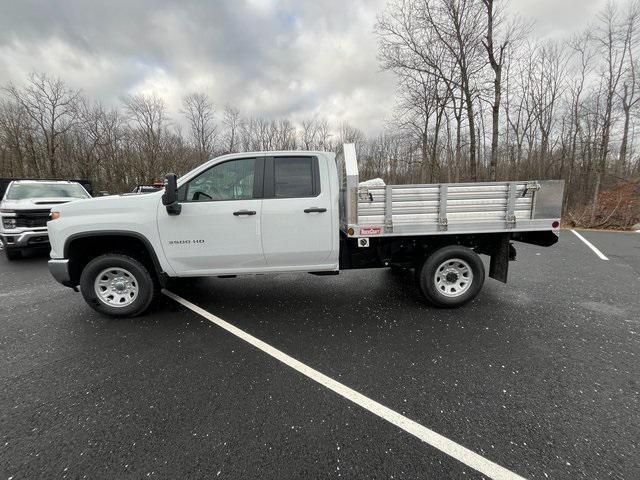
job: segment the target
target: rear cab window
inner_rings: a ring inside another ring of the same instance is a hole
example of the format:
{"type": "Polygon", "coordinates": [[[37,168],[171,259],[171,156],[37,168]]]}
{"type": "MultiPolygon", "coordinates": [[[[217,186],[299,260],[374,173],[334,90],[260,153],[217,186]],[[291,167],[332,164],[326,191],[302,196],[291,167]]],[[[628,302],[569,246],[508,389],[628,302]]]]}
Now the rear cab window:
{"type": "Polygon", "coordinates": [[[284,156],[280,157],[272,157],[266,158],[267,162],[265,180],[265,197],[281,199],[286,198],[300,198],[315,197],[319,195],[321,190],[320,183],[318,161],[316,157],[308,156],[284,156]]]}

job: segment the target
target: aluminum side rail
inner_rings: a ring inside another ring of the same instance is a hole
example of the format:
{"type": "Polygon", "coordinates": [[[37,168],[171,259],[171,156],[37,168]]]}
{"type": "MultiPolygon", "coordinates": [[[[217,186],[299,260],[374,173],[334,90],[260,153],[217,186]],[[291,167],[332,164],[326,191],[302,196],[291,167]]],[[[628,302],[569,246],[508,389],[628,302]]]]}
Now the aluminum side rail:
{"type": "Polygon", "coordinates": [[[350,237],[394,236],[539,231],[558,230],[560,222],[564,184],[563,180],[491,182],[436,184],[392,185],[369,187],[358,187],[358,168],[354,144],[346,144],[338,157],[338,167],[341,177],[341,230],[350,237]]]}

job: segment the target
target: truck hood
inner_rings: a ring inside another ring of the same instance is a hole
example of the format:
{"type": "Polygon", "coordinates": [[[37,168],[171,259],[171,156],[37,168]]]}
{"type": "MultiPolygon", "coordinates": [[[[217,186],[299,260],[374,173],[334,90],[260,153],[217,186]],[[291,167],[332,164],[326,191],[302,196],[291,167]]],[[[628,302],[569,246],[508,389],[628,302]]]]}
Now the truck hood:
{"type": "Polygon", "coordinates": [[[157,203],[158,198],[163,193],[159,191],[160,195],[156,193],[141,195],[134,195],[128,196],[116,195],[83,199],[61,205],[53,205],[53,210],[59,212],[63,215],[97,215],[117,213],[125,214],[148,206],[148,205],[157,203]]]}
{"type": "Polygon", "coordinates": [[[49,209],[56,206],[77,200],[69,197],[49,197],[47,198],[38,198],[15,200],[8,200],[6,199],[1,202],[2,209],[19,210],[36,210],[49,209]]]}

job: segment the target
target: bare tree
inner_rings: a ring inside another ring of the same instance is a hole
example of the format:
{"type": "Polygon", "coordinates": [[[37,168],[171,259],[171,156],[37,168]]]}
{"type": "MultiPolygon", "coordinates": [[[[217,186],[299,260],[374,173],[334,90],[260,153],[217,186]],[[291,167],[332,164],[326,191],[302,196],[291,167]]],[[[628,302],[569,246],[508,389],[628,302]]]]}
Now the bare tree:
{"type": "Polygon", "coordinates": [[[620,81],[623,76],[637,20],[637,3],[631,4],[627,15],[622,18],[617,6],[613,1],[609,0],[606,7],[598,17],[598,21],[593,36],[594,41],[604,56],[604,65],[603,74],[605,106],[602,115],[602,132],[599,151],[593,199],[592,221],[595,215],[600,187],[609,152],[610,137],[613,120],[613,108],[620,81]]]}
{"type": "Polygon", "coordinates": [[[167,125],[167,109],[165,101],[156,95],[138,94],[124,98],[125,109],[130,122],[129,131],[138,158],[137,167],[139,180],[143,181],[148,172],[158,172],[162,165],[162,147],[167,125]]]}
{"type": "Polygon", "coordinates": [[[275,132],[275,139],[273,149],[278,150],[295,150],[297,146],[296,129],[290,119],[280,119],[273,122],[272,127],[275,132]]]}
{"type": "Polygon", "coordinates": [[[224,153],[230,153],[238,151],[239,137],[239,131],[242,125],[242,123],[239,110],[236,109],[229,105],[226,105],[224,109],[222,122],[225,127],[225,142],[224,153]]]}
{"type": "Polygon", "coordinates": [[[385,14],[379,18],[376,27],[381,46],[380,51],[383,68],[399,72],[403,70],[413,70],[438,77],[448,85],[450,92],[455,88],[460,90],[465,107],[466,118],[468,123],[470,178],[478,179],[477,162],[477,140],[475,106],[478,90],[478,83],[475,78],[483,69],[485,65],[482,54],[482,39],[484,30],[481,4],[474,0],[403,0],[391,4],[385,14]]]}
{"type": "Polygon", "coordinates": [[[300,145],[307,150],[322,150],[330,148],[329,142],[331,135],[331,131],[329,123],[326,119],[322,119],[315,117],[308,119],[302,120],[300,131],[300,145]]]}
{"type": "Polygon", "coordinates": [[[593,53],[590,48],[590,32],[587,30],[580,34],[576,35],[569,39],[568,45],[572,52],[568,59],[573,62],[571,70],[577,73],[569,82],[568,88],[570,109],[569,115],[572,123],[570,131],[569,161],[568,170],[566,176],[567,183],[564,194],[564,205],[565,211],[568,209],[569,201],[573,188],[574,174],[578,153],[578,141],[581,139],[583,118],[585,114],[583,102],[583,95],[587,86],[587,76],[593,60],[593,53]]]}
{"type": "Polygon", "coordinates": [[[487,53],[489,64],[494,72],[493,85],[493,101],[491,105],[492,115],[492,137],[491,141],[490,178],[493,182],[497,179],[497,175],[499,132],[499,119],[502,96],[502,81],[503,69],[507,54],[507,49],[514,38],[516,29],[519,29],[520,35],[524,35],[524,26],[513,23],[505,25],[504,20],[496,8],[496,1],[492,0],[482,0],[486,11],[486,34],[483,40],[483,45],[487,53]],[[497,40],[498,32],[502,28],[502,36],[497,40]]]}
{"type": "Polygon", "coordinates": [[[505,137],[506,137],[510,166],[507,173],[511,176],[517,175],[523,160],[525,141],[529,138],[535,123],[535,117],[532,106],[531,90],[533,81],[533,56],[525,54],[518,61],[508,65],[509,73],[505,79],[506,91],[504,106],[507,127],[505,137]]]}
{"type": "Polygon", "coordinates": [[[566,61],[566,55],[562,46],[552,42],[548,42],[538,48],[534,55],[533,75],[534,79],[531,90],[533,110],[540,134],[540,148],[538,162],[538,175],[545,175],[547,163],[552,159],[549,150],[550,142],[557,117],[558,102],[563,92],[566,61]]]}
{"type": "Polygon", "coordinates": [[[400,78],[396,119],[395,124],[399,129],[411,132],[415,137],[420,146],[421,163],[419,181],[427,181],[434,182],[438,176],[440,168],[439,154],[439,138],[443,122],[445,109],[449,106],[449,87],[438,77],[427,75],[420,72],[408,71],[400,78]]]}
{"type": "Polygon", "coordinates": [[[57,151],[60,144],[61,136],[75,125],[78,119],[77,108],[80,95],[79,90],[71,90],[61,79],[53,79],[45,74],[32,73],[30,76],[26,86],[21,89],[11,82],[5,89],[9,94],[24,110],[39,131],[44,141],[46,161],[49,175],[56,177],[59,172],[58,158],[57,151]]]}
{"type": "Polygon", "coordinates": [[[317,148],[318,143],[318,139],[320,128],[319,122],[317,118],[311,118],[302,120],[301,125],[301,140],[303,148],[307,150],[312,150],[317,148]]]}
{"type": "Polygon", "coordinates": [[[627,30],[628,40],[626,43],[625,69],[623,76],[623,92],[619,96],[623,113],[623,134],[620,147],[619,158],[619,167],[624,171],[626,166],[627,156],[627,149],[629,141],[629,133],[631,117],[631,113],[640,100],[637,90],[638,76],[637,78],[638,61],[635,55],[638,44],[637,27],[638,17],[640,13],[640,3],[634,2],[629,5],[629,11],[627,17],[627,30]]]}
{"type": "Polygon", "coordinates": [[[208,95],[201,93],[193,93],[186,95],[183,99],[183,105],[182,112],[188,121],[191,139],[198,155],[198,159],[201,163],[211,158],[213,153],[217,134],[217,127],[215,123],[215,111],[214,106],[208,95]]]}
{"type": "Polygon", "coordinates": [[[8,159],[8,164],[3,163],[3,170],[10,175],[27,176],[31,174],[39,175],[39,170],[37,162],[37,158],[29,158],[28,153],[28,139],[32,137],[30,120],[24,108],[19,104],[12,100],[3,100],[0,104],[0,143],[3,147],[3,160],[8,159]]]}

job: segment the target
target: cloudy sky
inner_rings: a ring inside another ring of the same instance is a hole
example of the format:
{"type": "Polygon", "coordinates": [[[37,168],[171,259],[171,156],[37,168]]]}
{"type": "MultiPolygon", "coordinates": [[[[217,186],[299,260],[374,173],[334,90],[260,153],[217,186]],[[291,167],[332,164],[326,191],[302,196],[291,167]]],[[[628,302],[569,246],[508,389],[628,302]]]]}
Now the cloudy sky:
{"type": "MultiPolygon", "coordinates": [[[[58,76],[73,86],[108,105],[116,104],[124,94],[155,92],[165,98],[172,112],[178,112],[182,95],[192,91],[207,92],[217,105],[233,104],[245,115],[288,116],[295,120],[316,115],[327,118],[332,122],[347,121],[371,134],[380,130],[393,105],[393,76],[378,69],[376,40],[373,31],[376,16],[384,7],[386,0],[114,0],[106,1],[72,0],[0,0],[0,85],[12,81],[20,84],[32,70],[58,76]]],[[[511,8],[523,17],[536,21],[535,34],[539,36],[559,36],[585,26],[602,6],[605,0],[511,0],[511,8]]]]}

